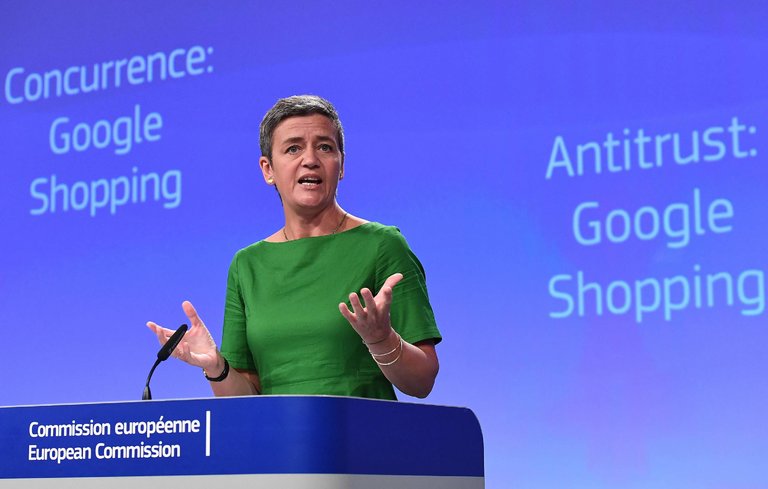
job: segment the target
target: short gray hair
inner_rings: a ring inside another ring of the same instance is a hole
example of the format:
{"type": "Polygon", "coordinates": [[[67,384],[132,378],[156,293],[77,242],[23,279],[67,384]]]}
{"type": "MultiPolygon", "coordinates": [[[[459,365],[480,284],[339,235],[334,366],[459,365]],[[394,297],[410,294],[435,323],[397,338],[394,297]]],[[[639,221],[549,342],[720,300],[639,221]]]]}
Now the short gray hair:
{"type": "Polygon", "coordinates": [[[284,120],[290,117],[318,114],[326,116],[333,124],[336,129],[337,142],[343,159],[344,153],[344,135],[342,125],[335,107],[328,101],[316,95],[300,95],[279,99],[275,104],[265,115],[260,125],[260,148],[262,156],[272,159],[272,144],[273,134],[277,126],[284,120]]]}

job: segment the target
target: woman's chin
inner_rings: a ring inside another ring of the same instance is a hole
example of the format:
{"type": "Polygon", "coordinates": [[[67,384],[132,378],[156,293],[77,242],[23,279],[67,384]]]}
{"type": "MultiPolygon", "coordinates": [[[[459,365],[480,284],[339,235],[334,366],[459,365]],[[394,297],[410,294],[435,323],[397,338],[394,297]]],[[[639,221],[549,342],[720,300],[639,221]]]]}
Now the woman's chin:
{"type": "Polygon", "coordinates": [[[306,195],[296,199],[295,202],[296,207],[301,209],[308,210],[315,209],[320,210],[326,207],[332,203],[333,199],[323,195],[306,195]]]}

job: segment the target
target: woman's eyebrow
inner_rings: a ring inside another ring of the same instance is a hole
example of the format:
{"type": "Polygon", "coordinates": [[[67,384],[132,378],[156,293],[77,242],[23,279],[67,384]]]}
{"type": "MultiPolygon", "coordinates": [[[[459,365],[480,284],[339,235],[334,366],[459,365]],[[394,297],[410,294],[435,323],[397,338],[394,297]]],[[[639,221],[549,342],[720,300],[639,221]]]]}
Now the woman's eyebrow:
{"type": "Polygon", "coordinates": [[[303,142],[304,138],[300,136],[295,136],[286,139],[281,142],[281,144],[285,144],[303,142]]]}

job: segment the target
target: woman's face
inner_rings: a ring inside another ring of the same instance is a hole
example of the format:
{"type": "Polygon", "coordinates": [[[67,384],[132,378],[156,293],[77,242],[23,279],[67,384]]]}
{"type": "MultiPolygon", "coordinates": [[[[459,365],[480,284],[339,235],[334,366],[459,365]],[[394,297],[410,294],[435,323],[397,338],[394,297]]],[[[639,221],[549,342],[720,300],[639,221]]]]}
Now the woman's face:
{"type": "Polygon", "coordinates": [[[272,163],[265,157],[261,157],[260,165],[266,181],[276,185],[286,209],[290,208],[300,212],[310,210],[322,210],[334,202],[338,182],[343,175],[343,158],[338,146],[335,127],[330,119],[319,113],[306,116],[291,117],[284,120],[275,128],[272,139],[272,163]]]}

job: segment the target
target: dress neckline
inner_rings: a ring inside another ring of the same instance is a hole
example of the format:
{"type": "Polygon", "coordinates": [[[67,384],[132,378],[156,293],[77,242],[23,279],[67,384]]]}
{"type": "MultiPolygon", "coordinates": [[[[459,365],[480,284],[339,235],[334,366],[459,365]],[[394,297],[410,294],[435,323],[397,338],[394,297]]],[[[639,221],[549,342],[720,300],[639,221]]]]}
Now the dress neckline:
{"type": "Polygon", "coordinates": [[[317,236],[312,236],[295,239],[288,241],[268,241],[265,239],[260,241],[260,243],[264,243],[268,245],[287,245],[291,243],[297,243],[308,242],[312,240],[319,240],[326,239],[338,236],[346,235],[359,229],[365,227],[373,223],[373,221],[368,221],[354,227],[347,229],[343,231],[330,234],[323,235],[317,236]]]}

